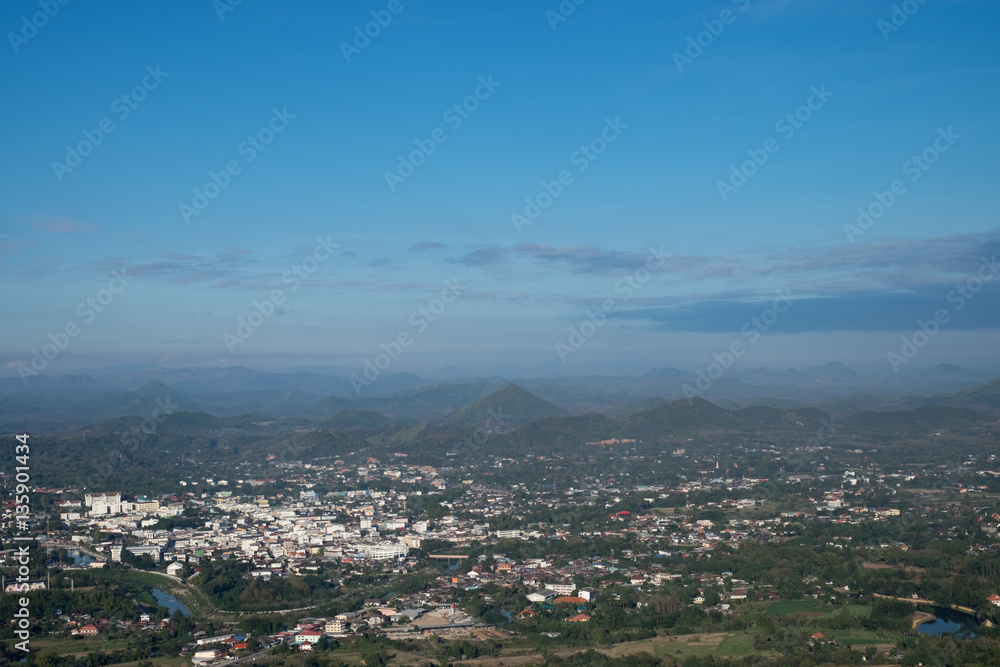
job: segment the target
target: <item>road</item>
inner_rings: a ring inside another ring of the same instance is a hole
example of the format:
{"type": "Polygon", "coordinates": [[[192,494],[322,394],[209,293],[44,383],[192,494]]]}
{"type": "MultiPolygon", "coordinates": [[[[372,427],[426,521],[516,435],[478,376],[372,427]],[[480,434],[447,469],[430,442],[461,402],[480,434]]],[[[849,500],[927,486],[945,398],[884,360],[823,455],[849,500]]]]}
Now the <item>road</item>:
{"type": "Polygon", "coordinates": [[[976,610],[971,608],[954,604],[948,605],[943,605],[928,599],[920,598],[912,598],[889,596],[878,594],[873,594],[874,598],[891,599],[899,601],[909,602],[915,604],[925,604],[939,607],[948,608],[968,614],[975,614],[976,610]]]}
{"type": "Polygon", "coordinates": [[[247,662],[252,662],[267,655],[269,650],[268,648],[250,655],[233,660],[229,660],[216,663],[219,667],[223,667],[231,665],[236,665],[247,662]]]}

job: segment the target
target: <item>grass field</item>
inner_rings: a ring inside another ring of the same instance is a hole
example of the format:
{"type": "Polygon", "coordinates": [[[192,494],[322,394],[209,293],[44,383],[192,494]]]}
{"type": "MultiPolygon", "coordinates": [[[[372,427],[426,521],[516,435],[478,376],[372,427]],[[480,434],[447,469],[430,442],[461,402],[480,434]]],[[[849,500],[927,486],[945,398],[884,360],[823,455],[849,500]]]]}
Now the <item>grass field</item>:
{"type": "MultiPolygon", "coordinates": [[[[190,664],[187,657],[174,656],[176,657],[157,657],[146,659],[151,662],[152,662],[155,667],[181,667],[190,664]]],[[[133,662],[119,663],[117,667],[133,667],[144,661],[131,661],[133,662]]]]}
{"type": "MultiPolygon", "coordinates": [[[[871,606],[865,605],[848,605],[846,608],[849,614],[854,618],[868,617],[871,613],[871,606]]],[[[844,608],[836,609],[820,617],[824,619],[829,619],[837,617],[844,608]]]]}
{"type": "Polygon", "coordinates": [[[716,655],[730,657],[743,657],[755,653],[754,646],[754,636],[749,633],[738,633],[727,635],[720,644],[716,655]]]}
{"type": "Polygon", "coordinates": [[[882,644],[891,643],[884,639],[878,639],[876,631],[854,630],[831,630],[827,631],[823,631],[825,635],[849,647],[855,647],[859,645],[882,644]]]}
{"type": "MultiPolygon", "coordinates": [[[[50,637],[31,640],[31,647],[33,651],[37,651],[38,656],[53,656],[82,655],[96,650],[109,651],[125,648],[127,640],[123,638],[110,641],[103,636],[82,638],[64,637],[50,637]]],[[[188,664],[188,658],[177,656],[171,657],[156,657],[148,659],[157,667],[180,667],[188,664]]],[[[112,663],[126,667],[137,665],[139,661],[132,661],[123,663],[112,663]]]]}
{"type": "Polygon", "coordinates": [[[767,615],[787,614],[806,611],[812,611],[816,610],[821,606],[819,602],[815,600],[790,600],[772,603],[767,608],[767,615]]]}
{"type": "Polygon", "coordinates": [[[91,652],[96,650],[109,651],[126,647],[126,640],[118,639],[109,641],[106,637],[98,636],[96,637],[49,637],[30,640],[32,651],[37,651],[41,655],[62,655],[91,652]]]}
{"type": "MultiPolygon", "coordinates": [[[[659,638],[655,640],[648,640],[653,653],[659,657],[670,655],[676,657],[698,656],[699,657],[717,654],[724,641],[727,637],[727,633],[714,633],[708,634],[690,635],[666,638],[659,638]]],[[[642,649],[641,645],[645,642],[632,642],[614,646],[622,655],[642,649]]]]}

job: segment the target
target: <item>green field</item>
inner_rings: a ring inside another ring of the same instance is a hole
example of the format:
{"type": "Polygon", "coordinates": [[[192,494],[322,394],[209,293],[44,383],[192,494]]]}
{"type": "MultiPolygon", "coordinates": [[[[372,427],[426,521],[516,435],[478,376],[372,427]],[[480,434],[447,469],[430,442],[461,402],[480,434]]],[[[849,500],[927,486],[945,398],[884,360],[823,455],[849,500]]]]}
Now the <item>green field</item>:
{"type": "Polygon", "coordinates": [[[789,600],[772,603],[767,608],[767,615],[787,614],[806,611],[814,611],[821,607],[821,603],[815,600],[789,600]]]}
{"type": "Polygon", "coordinates": [[[849,647],[855,647],[859,645],[881,644],[892,643],[892,640],[886,639],[878,639],[876,631],[856,630],[833,630],[827,631],[823,630],[825,635],[849,647]]]}
{"type": "Polygon", "coordinates": [[[847,609],[848,613],[854,618],[868,617],[871,613],[871,606],[865,605],[849,605],[843,608],[836,609],[820,617],[824,619],[829,619],[837,617],[842,611],[843,609],[847,609]]]}
{"type": "MultiPolygon", "coordinates": [[[[654,653],[659,657],[667,656],[680,657],[696,656],[701,657],[712,655],[731,657],[742,657],[754,654],[761,655],[765,654],[754,650],[754,633],[750,631],[727,633],[717,633],[676,637],[671,640],[664,638],[655,640],[654,653]]],[[[628,643],[618,646],[619,650],[627,650],[628,643]]],[[[636,642],[636,645],[645,645],[645,642],[636,642]]]]}
{"type": "Polygon", "coordinates": [[[741,657],[761,652],[754,651],[754,635],[749,633],[740,633],[738,634],[727,635],[719,645],[716,654],[720,656],[735,657],[741,657]]]}
{"type": "Polygon", "coordinates": [[[31,640],[31,649],[42,655],[61,655],[92,652],[98,650],[107,651],[124,648],[128,645],[126,639],[109,640],[101,635],[96,637],[48,637],[31,640]]]}

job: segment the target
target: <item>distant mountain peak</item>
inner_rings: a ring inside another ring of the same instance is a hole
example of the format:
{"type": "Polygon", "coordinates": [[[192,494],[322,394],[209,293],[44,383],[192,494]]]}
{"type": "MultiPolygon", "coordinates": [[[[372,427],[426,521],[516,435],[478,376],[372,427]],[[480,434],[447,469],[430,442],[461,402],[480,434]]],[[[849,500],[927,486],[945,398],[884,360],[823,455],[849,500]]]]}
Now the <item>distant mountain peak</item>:
{"type": "Polygon", "coordinates": [[[806,369],[804,373],[814,377],[818,376],[835,377],[860,377],[860,374],[843,363],[839,361],[831,361],[821,366],[817,366],[806,369]]]}
{"type": "Polygon", "coordinates": [[[133,393],[139,396],[146,398],[153,398],[169,396],[184,396],[177,391],[161,382],[155,380],[148,382],[133,393]]]}
{"type": "Polygon", "coordinates": [[[652,369],[639,377],[646,378],[686,379],[690,378],[692,374],[675,368],[660,368],[656,369],[652,369]]]}
{"type": "Polygon", "coordinates": [[[447,416],[446,421],[457,421],[469,424],[488,424],[501,429],[510,428],[538,418],[549,417],[566,417],[569,413],[561,408],[538,397],[516,384],[512,383],[491,393],[447,416]]]}

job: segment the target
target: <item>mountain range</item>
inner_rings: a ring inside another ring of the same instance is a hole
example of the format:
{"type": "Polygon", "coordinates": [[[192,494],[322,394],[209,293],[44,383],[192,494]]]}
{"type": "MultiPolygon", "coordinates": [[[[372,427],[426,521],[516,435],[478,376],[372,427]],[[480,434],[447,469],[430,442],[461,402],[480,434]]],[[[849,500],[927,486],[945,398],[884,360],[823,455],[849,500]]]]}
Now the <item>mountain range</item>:
{"type": "Polygon", "coordinates": [[[393,432],[392,438],[409,441],[419,437],[447,437],[470,430],[535,432],[535,437],[621,437],[651,438],[673,433],[737,432],[762,428],[815,433],[827,420],[846,419],[854,428],[880,431],[904,423],[903,431],[933,431],[955,423],[970,424],[1000,413],[1000,379],[981,383],[981,374],[954,366],[940,366],[916,375],[915,386],[932,385],[937,391],[921,394],[892,391],[885,378],[864,376],[837,362],[796,371],[751,370],[718,379],[704,398],[680,399],[684,384],[696,381],[696,375],[675,369],[658,369],[640,376],[596,376],[519,380],[480,377],[466,382],[441,383],[409,374],[388,374],[373,385],[379,393],[355,395],[348,377],[301,371],[286,373],[264,372],[242,367],[173,369],[154,367],[97,370],[87,374],[33,377],[26,386],[19,378],[0,378],[0,427],[5,430],[72,431],[127,417],[147,418],[170,409],[170,424],[203,430],[214,428],[255,428],[274,423],[334,431],[393,432]]]}

